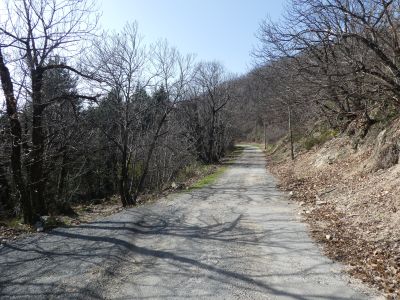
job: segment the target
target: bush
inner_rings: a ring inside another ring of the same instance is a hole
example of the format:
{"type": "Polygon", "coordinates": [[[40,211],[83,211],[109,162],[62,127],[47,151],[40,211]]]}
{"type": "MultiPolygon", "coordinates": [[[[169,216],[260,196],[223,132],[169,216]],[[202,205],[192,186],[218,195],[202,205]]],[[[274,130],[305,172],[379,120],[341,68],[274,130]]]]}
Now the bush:
{"type": "Polygon", "coordinates": [[[340,133],[336,130],[330,129],[323,131],[305,138],[303,141],[303,145],[306,150],[311,150],[314,146],[323,144],[329,140],[337,136],[340,133]]]}
{"type": "Polygon", "coordinates": [[[190,164],[181,169],[177,176],[176,177],[176,181],[180,182],[184,182],[185,181],[189,178],[192,178],[199,175],[200,171],[199,171],[202,167],[202,165],[200,163],[196,162],[192,164],[190,164]]]}

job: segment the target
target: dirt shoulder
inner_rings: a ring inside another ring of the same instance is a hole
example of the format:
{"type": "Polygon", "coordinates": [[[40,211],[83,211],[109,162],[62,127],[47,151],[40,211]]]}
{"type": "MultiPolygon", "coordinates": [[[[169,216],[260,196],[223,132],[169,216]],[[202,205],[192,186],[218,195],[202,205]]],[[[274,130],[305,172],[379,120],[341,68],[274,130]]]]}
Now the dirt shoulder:
{"type": "Polygon", "coordinates": [[[310,225],[313,238],[322,244],[325,252],[329,257],[345,264],[349,273],[358,278],[377,287],[384,292],[388,299],[400,299],[400,209],[400,168],[398,164],[388,169],[372,172],[367,170],[373,150],[372,146],[361,146],[357,151],[353,149],[351,141],[348,137],[334,138],[321,147],[298,155],[295,161],[285,159],[278,161],[274,155],[269,157],[269,170],[280,179],[280,188],[290,193],[292,200],[299,202],[303,209],[301,213],[304,220],[310,225]]]}

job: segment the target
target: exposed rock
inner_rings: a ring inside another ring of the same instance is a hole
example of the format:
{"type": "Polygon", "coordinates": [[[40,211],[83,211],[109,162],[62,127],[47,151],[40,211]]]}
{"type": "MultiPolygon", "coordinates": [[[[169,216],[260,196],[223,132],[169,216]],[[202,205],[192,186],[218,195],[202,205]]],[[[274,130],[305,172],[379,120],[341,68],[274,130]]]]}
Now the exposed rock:
{"type": "Polygon", "coordinates": [[[42,223],[46,224],[50,218],[50,216],[41,216],[40,218],[41,222],[44,222],[42,223]]]}
{"type": "Polygon", "coordinates": [[[44,230],[44,223],[40,221],[37,221],[34,226],[36,230],[36,232],[43,232],[44,230]]]}
{"type": "Polygon", "coordinates": [[[387,169],[395,165],[399,162],[400,147],[397,143],[398,135],[397,136],[389,132],[385,129],[385,130],[381,131],[377,137],[373,153],[370,160],[366,166],[367,171],[376,171],[382,169],[387,169]]]}

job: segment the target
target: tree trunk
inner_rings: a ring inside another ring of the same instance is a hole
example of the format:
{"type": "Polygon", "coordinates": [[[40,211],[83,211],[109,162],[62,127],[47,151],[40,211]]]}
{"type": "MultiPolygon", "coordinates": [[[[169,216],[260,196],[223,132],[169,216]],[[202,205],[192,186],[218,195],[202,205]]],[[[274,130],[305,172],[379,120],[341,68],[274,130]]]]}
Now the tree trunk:
{"type": "Polygon", "coordinates": [[[292,113],[291,108],[292,107],[288,106],[288,122],[289,136],[290,144],[291,158],[293,161],[295,157],[294,154],[294,148],[293,139],[292,122],[292,113]]]}
{"type": "Polygon", "coordinates": [[[57,186],[57,200],[59,201],[63,201],[64,188],[65,184],[65,180],[67,173],[66,163],[67,161],[67,151],[68,150],[64,149],[62,159],[62,163],[57,186]]]}
{"type": "Polygon", "coordinates": [[[211,122],[209,135],[208,140],[208,148],[207,161],[211,163],[212,162],[216,162],[219,160],[218,159],[215,153],[215,121],[216,113],[214,109],[213,109],[211,118],[211,122]]]}
{"type": "Polygon", "coordinates": [[[264,139],[264,150],[268,149],[267,148],[267,138],[266,127],[266,123],[264,119],[263,124],[263,129],[264,133],[263,131],[264,135],[263,133],[264,139]]]}
{"type": "MultiPolygon", "coordinates": [[[[127,132],[128,130],[126,124],[122,128],[122,150],[121,165],[121,169],[119,183],[119,191],[121,202],[124,207],[134,204],[132,197],[130,193],[130,188],[128,180],[129,180],[129,176],[128,171],[129,173],[128,165],[130,158],[128,161],[128,136],[127,132]]],[[[127,120],[129,116],[125,115],[125,120],[127,120]]],[[[126,108],[126,112],[128,111],[126,108]]]]}
{"type": "Polygon", "coordinates": [[[127,161],[126,149],[125,148],[122,154],[121,165],[121,170],[119,182],[119,192],[122,205],[125,207],[130,204],[128,200],[129,198],[129,191],[127,183],[128,174],[127,161]]]}
{"type": "Polygon", "coordinates": [[[6,172],[1,164],[0,165],[0,218],[2,217],[1,215],[1,211],[3,208],[3,212],[5,216],[11,216],[14,209],[14,203],[12,203],[10,195],[11,194],[10,187],[9,183],[6,176],[6,172]]]}
{"type": "Polygon", "coordinates": [[[20,200],[21,207],[22,209],[24,222],[29,224],[33,223],[32,209],[30,199],[29,199],[26,187],[22,173],[22,161],[21,157],[22,139],[22,131],[20,122],[18,117],[17,106],[17,102],[14,95],[13,86],[8,68],[6,67],[0,46],[0,75],[3,91],[6,99],[7,113],[10,123],[10,128],[12,137],[11,166],[13,178],[20,200]]]}
{"type": "Polygon", "coordinates": [[[38,220],[41,215],[46,215],[47,213],[44,197],[45,178],[43,172],[44,150],[43,117],[43,112],[42,97],[41,93],[43,80],[43,72],[40,70],[32,70],[31,74],[32,82],[32,108],[33,112],[32,127],[32,149],[30,157],[30,177],[30,193],[33,209],[33,215],[34,221],[38,220]]]}
{"type": "Polygon", "coordinates": [[[154,136],[153,135],[153,140],[150,146],[145,162],[143,170],[134,196],[134,204],[136,204],[136,201],[139,194],[143,190],[145,179],[146,179],[150,163],[157,141],[159,137],[159,134],[169,112],[165,112],[162,117],[158,124],[157,129],[154,136]]]}

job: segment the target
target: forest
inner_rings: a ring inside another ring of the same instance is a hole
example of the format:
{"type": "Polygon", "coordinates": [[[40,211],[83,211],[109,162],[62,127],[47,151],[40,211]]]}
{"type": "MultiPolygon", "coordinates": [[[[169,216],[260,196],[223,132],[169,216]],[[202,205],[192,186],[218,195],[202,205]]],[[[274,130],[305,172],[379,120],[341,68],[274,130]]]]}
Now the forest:
{"type": "Polygon", "coordinates": [[[134,205],[141,194],[150,191],[163,189],[188,166],[198,163],[217,163],[234,141],[229,103],[234,96],[232,92],[233,78],[219,62],[196,62],[193,55],[184,55],[164,41],[151,45],[144,45],[135,22],[127,24],[120,32],[99,31],[95,1],[8,1],[7,11],[8,19],[2,20],[0,26],[0,74],[2,86],[2,103],[0,114],[0,213],[2,217],[22,216],[25,223],[33,224],[43,215],[68,213],[71,209],[71,203],[118,195],[122,206],[134,205]]]}

